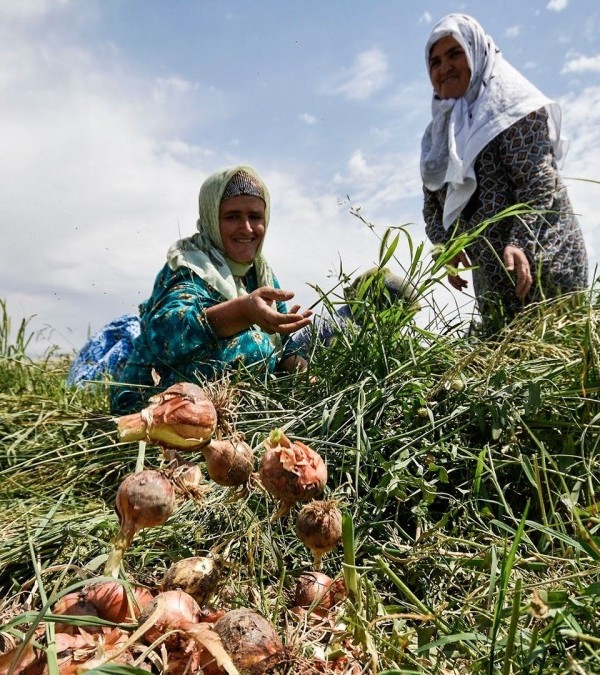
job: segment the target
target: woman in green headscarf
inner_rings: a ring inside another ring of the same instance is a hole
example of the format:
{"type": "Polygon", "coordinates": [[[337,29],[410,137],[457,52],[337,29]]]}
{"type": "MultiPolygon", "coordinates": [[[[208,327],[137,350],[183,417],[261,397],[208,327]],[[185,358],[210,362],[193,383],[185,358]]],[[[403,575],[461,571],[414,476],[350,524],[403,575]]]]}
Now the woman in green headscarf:
{"type": "Polygon", "coordinates": [[[310,313],[295,305],[288,311],[285,302],[293,297],[294,293],[282,290],[261,251],[269,219],[270,203],[268,189],[258,174],[250,166],[235,166],[215,173],[207,178],[200,189],[198,231],[195,235],[175,242],[167,252],[167,262],[156,278],[151,297],[140,306],[141,331],[118,383],[112,387],[111,406],[113,413],[120,414],[138,410],[152,393],[180,381],[195,381],[218,376],[227,370],[239,368],[292,371],[306,368],[306,363],[287,336],[310,322],[310,313]]]}

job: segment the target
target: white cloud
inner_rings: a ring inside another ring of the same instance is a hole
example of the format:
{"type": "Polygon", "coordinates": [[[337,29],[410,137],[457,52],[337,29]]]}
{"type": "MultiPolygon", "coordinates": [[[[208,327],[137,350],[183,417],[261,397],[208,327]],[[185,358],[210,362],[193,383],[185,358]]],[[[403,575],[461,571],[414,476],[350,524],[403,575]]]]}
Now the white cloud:
{"type": "Polygon", "coordinates": [[[389,69],[386,56],[380,49],[375,48],[358,54],[353,65],[339,74],[332,85],[328,87],[326,93],[334,95],[341,95],[349,99],[360,100],[366,99],[384,87],[390,79],[389,69]]]}
{"type": "Polygon", "coordinates": [[[47,15],[56,11],[64,9],[70,4],[70,0],[3,0],[0,4],[0,17],[21,20],[29,20],[42,18],[47,15]]]}
{"type": "Polygon", "coordinates": [[[521,34],[522,28],[520,25],[517,25],[507,28],[504,34],[506,38],[513,38],[517,37],[521,34]]]}
{"type": "Polygon", "coordinates": [[[582,56],[572,57],[567,60],[560,73],[589,72],[600,72],[600,54],[590,57],[582,56]]]}
{"type": "Polygon", "coordinates": [[[546,8],[551,11],[558,12],[562,11],[566,8],[568,4],[568,0],[550,0],[546,8]]]}
{"type": "Polygon", "coordinates": [[[424,24],[423,23],[427,24],[431,23],[432,20],[432,16],[430,12],[426,11],[419,17],[418,23],[420,24],[424,24]]]}
{"type": "Polygon", "coordinates": [[[308,113],[303,113],[299,115],[299,119],[305,123],[309,125],[311,125],[315,124],[317,120],[315,116],[308,113]]]}

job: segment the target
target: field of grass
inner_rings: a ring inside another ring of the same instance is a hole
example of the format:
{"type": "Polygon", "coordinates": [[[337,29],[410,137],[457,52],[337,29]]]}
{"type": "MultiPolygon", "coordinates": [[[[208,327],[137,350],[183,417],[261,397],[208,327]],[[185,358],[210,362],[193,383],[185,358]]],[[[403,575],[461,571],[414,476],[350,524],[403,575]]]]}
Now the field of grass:
{"type": "MultiPolygon", "coordinates": [[[[312,566],[311,555],[294,533],[295,508],[288,517],[271,520],[276,505],[255,481],[240,501],[206,477],[202,497],[179,496],[176,511],[164,526],[140,531],[122,560],[125,578],[155,589],[172,561],[212,552],[226,560],[226,580],[211,602],[216,608],[251,607],[274,623],[286,646],[286,660],[270,672],[309,673],[600,673],[600,303],[595,290],[534,306],[493,338],[482,338],[461,323],[443,330],[418,327],[411,312],[400,306],[378,313],[366,307],[362,327],[339,336],[329,348],[314,347],[309,375],[254,379],[248,374],[213,387],[212,395],[229,394],[228,420],[261,457],[263,441],[275,427],[313,447],[326,461],[329,473],[325,496],[338,499],[344,515],[344,541],[323,559],[323,572],[344,579],[349,597],[325,619],[310,612],[300,617],[290,610],[290,596],[298,575],[312,566]]],[[[115,423],[108,412],[106,387],[79,391],[65,386],[68,360],[54,357],[33,360],[27,355],[28,322],[10,339],[8,308],[4,306],[0,332],[0,655],[32,636],[48,656],[49,672],[57,672],[51,608],[59,597],[101,574],[118,526],[113,500],[121,479],[142,463],[147,468],[160,468],[165,463],[156,446],[118,442],[115,423]]],[[[419,288],[439,282],[444,273],[443,260],[427,268],[426,279],[419,266],[423,250],[412,251],[419,288]]],[[[403,233],[391,231],[382,243],[381,264],[388,264],[403,233]]],[[[133,667],[104,665],[92,672],[142,672],[133,667]]],[[[188,456],[202,465],[201,452],[188,456]]]]}

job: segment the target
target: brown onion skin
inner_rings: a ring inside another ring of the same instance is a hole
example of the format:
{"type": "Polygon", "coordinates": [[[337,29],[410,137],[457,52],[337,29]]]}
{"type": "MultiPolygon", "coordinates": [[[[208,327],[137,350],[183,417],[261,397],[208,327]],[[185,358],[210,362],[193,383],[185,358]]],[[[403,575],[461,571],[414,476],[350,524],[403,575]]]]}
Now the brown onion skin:
{"type": "Polygon", "coordinates": [[[83,600],[93,605],[96,609],[97,614],[100,618],[117,623],[128,623],[137,620],[146,605],[150,603],[154,596],[148,589],[141,587],[130,587],[135,599],[130,603],[125,586],[115,581],[99,581],[86,586],[80,594],[83,600]]]}
{"type": "Polygon", "coordinates": [[[334,581],[331,577],[321,572],[315,571],[309,571],[301,574],[297,581],[294,593],[293,602],[293,606],[307,609],[312,607],[316,614],[324,615],[345,598],[346,594],[344,583],[342,579],[334,581]]]}
{"type": "MultiPolygon", "coordinates": [[[[267,659],[272,659],[283,652],[284,648],[280,638],[273,625],[261,615],[251,609],[239,608],[228,612],[215,622],[213,630],[218,634],[224,647],[241,675],[253,675],[263,672],[262,666],[267,659]]],[[[202,666],[204,675],[216,675],[224,672],[209,654],[203,653],[202,666]]]]}
{"type": "MultiPolygon", "coordinates": [[[[142,626],[158,608],[162,606],[159,615],[152,625],[147,628],[144,634],[144,639],[149,645],[169,631],[185,630],[190,623],[198,623],[200,616],[200,608],[197,602],[188,594],[180,590],[170,590],[161,592],[149,603],[145,607],[138,621],[138,626],[142,626]]],[[[189,638],[184,634],[180,633],[176,633],[168,637],[165,644],[170,649],[178,649],[183,648],[189,642],[189,638]]]]}
{"type": "Polygon", "coordinates": [[[144,470],[128,475],[121,483],[117,492],[115,507],[119,516],[122,529],[127,532],[131,531],[136,532],[143,528],[163,525],[175,509],[175,493],[171,482],[159,472],[152,470],[144,470]]]}
{"type": "Polygon", "coordinates": [[[201,450],[206,460],[207,473],[213,481],[220,485],[230,487],[245,485],[249,480],[254,469],[252,449],[244,441],[236,439],[232,440],[226,439],[221,440],[213,439],[208,445],[204,446],[201,450]]]}
{"type": "Polygon", "coordinates": [[[317,568],[321,565],[321,556],[330,551],[340,542],[342,535],[342,514],[334,500],[315,500],[303,506],[297,517],[295,527],[297,536],[310,550],[314,557],[317,568]]]}
{"type": "MultiPolygon", "coordinates": [[[[56,615],[73,616],[98,616],[98,612],[95,606],[87,599],[83,593],[76,591],[62,596],[52,608],[52,613],[56,615]]],[[[56,632],[63,632],[70,633],[77,632],[78,628],[76,625],[54,622],[56,632]]],[[[89,625],[85,626],[85,630],[91,633],[101,631],[101,627],[89,625]]]]}
{"type": "Polygon", "coordinates": [[[284,511],[297,502],[305,502],[321,495],[324,489],[327,479],[327,468],[325,463],[318,453],[300,441],[292,441],[279,430],[275,430],[265,442],[266,451],[261,460],[259,471],[260,478],[266,490],[274,497],[281,500],[284,511]]]}

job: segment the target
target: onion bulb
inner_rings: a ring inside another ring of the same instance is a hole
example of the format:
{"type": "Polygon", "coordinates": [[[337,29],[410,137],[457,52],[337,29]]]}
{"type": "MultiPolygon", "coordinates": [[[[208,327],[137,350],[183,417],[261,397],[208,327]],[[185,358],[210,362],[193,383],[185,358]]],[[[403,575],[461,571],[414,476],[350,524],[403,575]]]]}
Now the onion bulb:
{"type": "Polygon", "coordinates": [[[327,480],[327,468],[325,463],[318,453],[300,441],[292,441],[279,429],[272,431],[265,443],[266,451],[261,460],[259,471],[260,478],[266,490],[274,497],[281,501],[281,507],[274,517],[287,514],[292,506],[297,502],[305,502],[320,495],[323,491],[327,480]]]}
{"type": "Polygon", "coordinates": [[[217,412],[213,403],[200,387],[192,383],[182,382],[171,386],[163,392],[149,399],[149,405],[140,412],[120,417],[116,420],[120,441],[133,441],[148,440],[164,446],[184,450],[196,449],[208,442],[215,432],[217,423],[217,412]]]}
{"type": "Polygon", "coordinates": [[[139,618],[138,625],[141,629],[144,624],[148,624],[145,628],[143,635],[146,642],[150,644],[160,638],[169,631],[178,631],[166,639],[166,646],[170,649],[179,649],[190,640],[185,633],[190,624],[197,624],[200,616],[200,609],[197,602],[187,593],[181,590],[168,590],[160,593],[149,603],[145,607],[139,618]]]}
{"type": "Polygon", "coordinates": [[[318,615],[323,615],[342,600],[346,595],[344,583],[342,579],[334,581],[332,578],[325,574],[317,571],[309,571],[301,574],[297,581],[294,593],[293,602],[294,606],[306,609],[311,607],[318,615]]]}
{"type": "MultiPolygon", "coordinates": [[[[52,613],[56,615],[73,616],[91,616],[95,617],[99,616],[97,609],[85,596],[83,592],[76,591],[64,595],[58,600],[52,608],[52,613]]],[[[59,632],[74,633],[77,629],[77,625],[58,623],[55,623],[55,630],[59,632]]],[[[86,626],[87,632],[93,632],[101,630],[101,627],[93,626],[86,626]]]]}
{"type": "Polygon", "coordinates": [[[103,619],[117,623],[131,622],[137,619],[147,604],[153,600],[153,594],[146,588],[132,585],[129,590],[122,584],[116,581],[98,581],[87,585],[79,594],[81,602],[88,603],[95,608],[97,616],[103,619]]]}
{"type": "Polygon", "coordinates": [[[108,576],[118,576],[119,567],[123,554],[130,544],[136,532],[144,528],[158,526],[165,523],[174,510],[175,506],[175,495],[173,487],[169,480],[160,473],[153,470],[143,470],[127,476],[120,485],[117,492],[115,508],[119,517],[120,528],[113,542],[113,549],[106,563],[104,572],[108,576]]]}
{"type": "MultiPolygon", "coordinates": [[[[273,625],[261,615],[251,609],[241,608],[229,611],[214,624],[213,629],[219,636],[225,649],[241,675],[250,675],[261,672],[266,668],[266,660],[272,661],[277,659],[283,652],[283,644],[273,625]]],[[[219,673],[223,671],[214,667],[211,659],[202,664],[204,674],[219,673]]]]}
{"type": "Polygon", "coordinates": [[[298,537],[312,553],[315,564],[315,569],[319,570],[321,566],[321,559],[324,554],[332,550],[341,540],[342,532],[342,514],[335,501],[331,500],[322,501],[315,500],[303,506],[297,517],[295,529],[298,537]]]}
{"type": "Polygon", "coordinates": [[[203,446],[201,450],[206,460],[206,467],[208,474],[213,481],[220,485],[230,487],[243,485],[248,482],[253,471],[253,454],[251,448],[242,440],[236,438],[232,440],[225,439],[221,440],[212,439],[208,445],[203,446]]]}
{"type": "Polygon", "coordinates": [[[201,557],[197,556],[182,559],[172,564],[165,574],[161,586],[162,591],[179,589],[189,594],[200,606],[204,605],[215,591],[221,579],[222,566],[217,559],[210,557],[201,557]]]}

